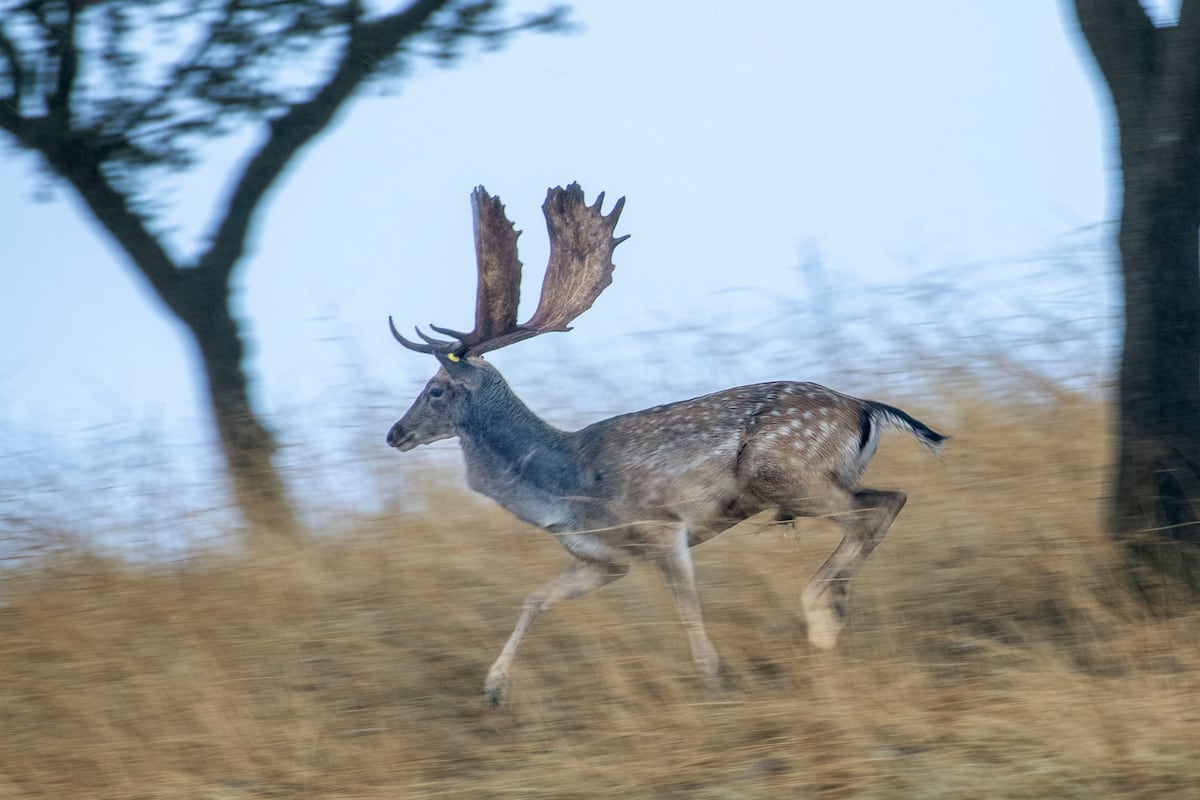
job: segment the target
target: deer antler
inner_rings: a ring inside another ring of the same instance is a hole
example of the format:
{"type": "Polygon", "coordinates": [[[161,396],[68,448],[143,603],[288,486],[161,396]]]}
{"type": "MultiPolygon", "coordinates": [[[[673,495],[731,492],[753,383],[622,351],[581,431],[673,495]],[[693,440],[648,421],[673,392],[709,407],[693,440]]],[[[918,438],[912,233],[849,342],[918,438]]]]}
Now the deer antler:
{"type": "Polygon", "coordinates": [[[550,241],[550,255],[537,310],[525,324],[516,324],[522,266],[517,254],[516,240],[520,234],[506,217],[502,203],[479,186],[472,194],[478,276],[475,328],[469,333],[432,325],[431,329],[458,341],[435,339],[417,331],[424,344],[409,341],[399,334],[389,317],[393,335],[403,346],[419,352],[462,356],[479,355],[546,332],[570,330],[569,324],[588,309],[612,280],[614,248],[629,236],[612,237],[625,201],[621,197],[606,217],[601,210],[605,193],[600,193],[592,207],[585,204],[583,190],[574,182],[566,188],[551,188],[543,205],[550,241]]]}
{"type": "Polygon", "coordinates": [[[453,337],[456,341],[434,339],[416,329],[417,334],[426,344],[409,341],[397,331],[389,316],[389,323],[394,337],[405,347],[419,352],[464,355],[474,346],[498,334],[515,328],[522,267],[517,254],[516,240],[520,234],[507,219],[500,198],[491,196],[479,185],[471,194],[478,275],[475,329],[468,333],[433,325],[429,326],[435,331],[453,337]]]}
{"type": "Polygon", "coordinates": [[[624,196],[618,200],[607,217],[600,212],[605,194],[600,193],[592,207],[585,206],[583,190],[575,182],[565,189],[557,188],[550,190],[543,206],[551,246],[549,259],[538,307],[533,316],[523,327],[536,329],[538,333],[553,331],[567,331],[571,322],[589,308],[601,292],[611,284],[613,268],[612,255],[616,246],[627,239],[628,235],[617,238],[612,236],[625,202],[624,196]]]}

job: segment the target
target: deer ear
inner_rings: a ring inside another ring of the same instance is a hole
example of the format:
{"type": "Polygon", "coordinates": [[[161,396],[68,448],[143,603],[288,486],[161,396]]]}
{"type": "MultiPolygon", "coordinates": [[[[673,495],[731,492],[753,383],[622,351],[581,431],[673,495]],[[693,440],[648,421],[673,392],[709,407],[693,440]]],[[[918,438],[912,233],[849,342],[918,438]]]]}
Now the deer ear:
{"type": "Polygon", "coordinates": [[[449,375],[454,379],[465,383],[473,388],[480,382],[480,371],[478,367],[470,363],[467,357],[451,353],[433,353],[439,362],[449,375]]]}
{"type": "Polygon", "coordinates": [[[445,353],[435,351],[433,354],[444,368],[449,372],[453,374],[466,364],[465,359],[453,352],[445,353]]]}

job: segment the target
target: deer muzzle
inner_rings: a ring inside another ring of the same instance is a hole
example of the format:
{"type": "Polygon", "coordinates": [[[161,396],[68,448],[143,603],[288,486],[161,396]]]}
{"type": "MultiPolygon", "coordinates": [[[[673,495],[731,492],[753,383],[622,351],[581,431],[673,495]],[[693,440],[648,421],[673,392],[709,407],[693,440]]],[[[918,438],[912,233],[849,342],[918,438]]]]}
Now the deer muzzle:
{"type": "Polygon", "coordinates": [[[415,448],[418,444],[415,433],[408,431],[402,426],[401,422],[396,422],[389,431],[386,438],[387,444],[403,452],[415,448]]]}

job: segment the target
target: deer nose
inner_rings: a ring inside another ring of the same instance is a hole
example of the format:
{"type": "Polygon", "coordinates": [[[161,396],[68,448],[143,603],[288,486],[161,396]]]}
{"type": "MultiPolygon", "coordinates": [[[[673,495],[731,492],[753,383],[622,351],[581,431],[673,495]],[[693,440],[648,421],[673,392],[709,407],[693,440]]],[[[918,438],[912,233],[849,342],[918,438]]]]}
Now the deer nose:
{"type": "Polygon", "coordinates": [[[404,433],[398,421],[397,423],[390,428],[386,437],[387,444],[392,447],[397,447],[404,437],[404,433]]]}
{"type": "Polygon", "coordinates": [[[400,422],[396,422],[389,431],[386,438],[387,444],[392,447],[404,451],[410,450],[417,446],[416,435],[412,432],[406,431],[400,422]]]}

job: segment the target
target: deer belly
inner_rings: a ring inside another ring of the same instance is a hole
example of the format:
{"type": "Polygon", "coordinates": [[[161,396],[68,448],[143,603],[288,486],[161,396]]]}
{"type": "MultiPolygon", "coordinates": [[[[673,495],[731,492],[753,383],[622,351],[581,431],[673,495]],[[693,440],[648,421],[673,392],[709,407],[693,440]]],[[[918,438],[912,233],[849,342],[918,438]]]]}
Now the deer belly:
{"type": "Polygon", "coordinates": [[[630,561],[637,553],[627,547],[621,547],[602,540],[600,536],[589,532],[567,531],[553,533],[559,544],[573,556],[584,561],[604,563],[622,563],[630,561]]]}
{"type": "Polygon", "coordinates": [[[569,509],[566,503],[557,498],[526,496],[517,498],[506,496],[502,498],[492,497],[515,516],[527,523],[552,532],[568,525],[570,521],[569,509]]]}

